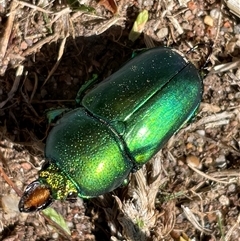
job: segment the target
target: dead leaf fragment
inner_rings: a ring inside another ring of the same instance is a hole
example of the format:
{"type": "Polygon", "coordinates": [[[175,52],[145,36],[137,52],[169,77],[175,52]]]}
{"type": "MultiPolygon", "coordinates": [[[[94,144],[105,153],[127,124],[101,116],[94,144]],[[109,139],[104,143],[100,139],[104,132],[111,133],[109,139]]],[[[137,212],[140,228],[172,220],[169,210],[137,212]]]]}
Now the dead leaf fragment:
{"type": "Polygon", "coordinates": [[[117,13],[118,9],[118,8],[115,1],[113,0],[100,0],[99,3],[99,5],[103,6],[108,10],[114,14],[117,13]]]}

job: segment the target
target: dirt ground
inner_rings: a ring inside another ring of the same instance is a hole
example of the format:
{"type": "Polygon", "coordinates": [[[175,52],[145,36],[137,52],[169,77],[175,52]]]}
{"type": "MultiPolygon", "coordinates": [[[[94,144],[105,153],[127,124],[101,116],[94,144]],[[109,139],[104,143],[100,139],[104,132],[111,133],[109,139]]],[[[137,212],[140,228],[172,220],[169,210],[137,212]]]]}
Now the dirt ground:
{"type": "Polygon", "coordinates": [[[1,174],[0,185],[1,195],[0,218],[0,240],[8,241],[19,240],[100,240],[136,240],[213,241],[217,240],[226,241],[240,240],[240,204],[239,199],[240,185],[240,134],[240,17],[232,13],[223,1],[215,0],[199,0],[195,1],[181,0],[128,0],[103,0],[61,1],[56,0],[16,1],[0,0],[0,142],[1,174]],[[37,178],[37,174],[44,161],[44,144],[49,131],[54,124],[48,124],[46,110],[61,107],[74,108],[76,95],[79,88],[96,73],[101,81],[118,69],[126,61],[130,58],[134,50],[155,46],[168,46],[179,50],[193,63],[199,68],[206,61],[206,52],[212,51],[208,65],[210,73],[204,78],[204,91],[200,109],[192,123],[180,130],[156,156],[139,171],[131,176],[129,185],[98,198],[87,200],[78,199],[76,203],[56,201],[52,207],[62,216],[64,221],[53,223],[49,217],[40,212],[28,214],[18,212],[18,204],[21,193],[28,184],[37,178]],[[144,10],[148,11],[148,22],[143,26],[143,33],[133,42],[128,38],[137,15],[144,10]],[[206,43],[205,47],[200,48],[187,54],[188,49],[200,43],[206,43]],[[71,233],[63,229],[64,222],[71,233]]]}

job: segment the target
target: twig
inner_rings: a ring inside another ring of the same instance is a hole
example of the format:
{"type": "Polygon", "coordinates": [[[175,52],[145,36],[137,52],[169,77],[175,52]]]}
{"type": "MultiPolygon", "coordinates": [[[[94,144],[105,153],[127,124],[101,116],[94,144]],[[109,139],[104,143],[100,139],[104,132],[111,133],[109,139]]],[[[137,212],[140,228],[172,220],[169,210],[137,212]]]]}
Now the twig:
{"type": "Polygon", "coordinates": [[[6,26],[3,36],[0,42],[0,62],[2,62],[2,61],[5,56],[7,48],[9,41],[10,36],[12,32],[13,23],[15,18],[16,12],[17,11],[15,11],[18,5],[19,4],[15,1],[14,0],[11,4],[10,11],[6,26]]]}
{"type": "Polygon", "coordinates": [[[19,190],[13,182],[12,182],[4,171],[2,167],[0,167],[0,172],[2,177],[14,190],[17,194],[17,195],[21,197],[23,193],[21,193],[23,192],[19,190]]]}
{"type": "Polygon", "coordinates": [[[43,39],[38,42],[33,46],[29,48],[25,51],[23,52],[22,56],[26,56],[30,55],[30,54],[38,49],[40,49],[44,44],[49,43],[53,40],[57,39],[57,38],[59,35],[59,33],[54,33],[56,34],[47,37],[43,39]]]}

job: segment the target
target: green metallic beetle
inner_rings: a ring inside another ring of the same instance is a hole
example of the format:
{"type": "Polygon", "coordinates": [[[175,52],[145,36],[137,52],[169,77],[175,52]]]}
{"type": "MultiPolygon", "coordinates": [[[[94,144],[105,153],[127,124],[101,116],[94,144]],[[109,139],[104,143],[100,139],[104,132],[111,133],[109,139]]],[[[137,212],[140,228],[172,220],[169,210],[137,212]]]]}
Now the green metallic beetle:
{"type": "Polygon", "coordinates": [[[156,47],[142,52],[130,60],[119,70],[92,89],[82,98],[80,107],[69,112],[62,117],[51,131],[46,141],[45,156],[48,162],[39,173],[39,179],[28,185],[19,203],[19,209],[23,212],[29,212],[44,209],[57,199],[74,199],[78,196],[84,198],[95,197],[113,190],[120,186],[131,172],[135,171],[152,158],[163,146],[176,131],[193,116],[197,109],[201,100],[203,88],[202,78],[194,65],[189,62],[175,50],[165,47],[156,47]]]}

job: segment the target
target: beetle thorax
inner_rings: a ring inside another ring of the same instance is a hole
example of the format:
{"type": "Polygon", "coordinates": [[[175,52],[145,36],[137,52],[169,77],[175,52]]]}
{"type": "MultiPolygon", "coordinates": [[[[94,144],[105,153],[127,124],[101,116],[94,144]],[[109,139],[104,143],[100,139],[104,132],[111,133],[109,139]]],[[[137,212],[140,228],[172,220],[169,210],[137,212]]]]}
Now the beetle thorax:
{"type": "Polygon", "coordinates": [[[57,200],[62,200],[67,198],[69,194],[77,193],[77,191],[74,185],[64,174],[54,163],[50,163],[47,167],[46,169],[42,169],[39,173],[39,180],[43,183],[47,185],[48,185],[51,190],[52,194],[52,197],[57,200]]]}

